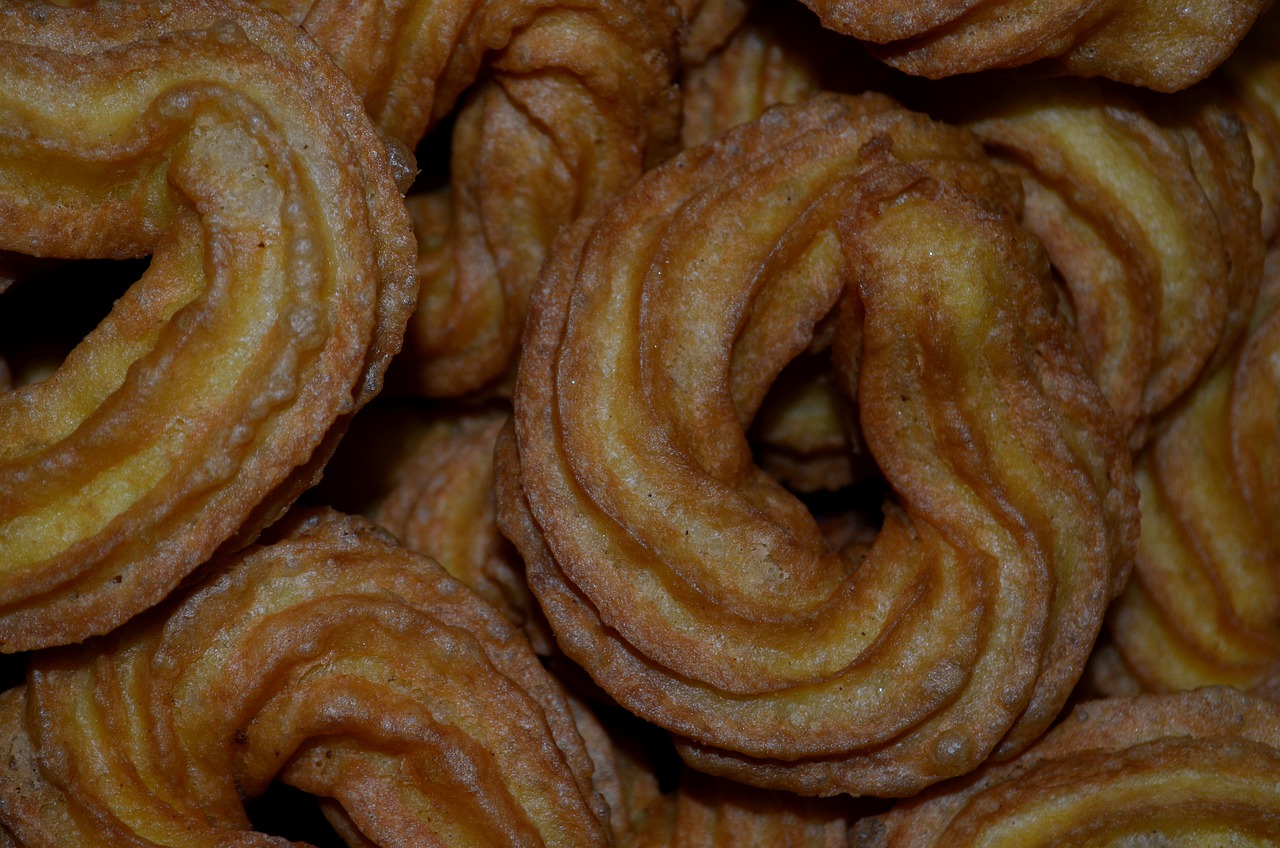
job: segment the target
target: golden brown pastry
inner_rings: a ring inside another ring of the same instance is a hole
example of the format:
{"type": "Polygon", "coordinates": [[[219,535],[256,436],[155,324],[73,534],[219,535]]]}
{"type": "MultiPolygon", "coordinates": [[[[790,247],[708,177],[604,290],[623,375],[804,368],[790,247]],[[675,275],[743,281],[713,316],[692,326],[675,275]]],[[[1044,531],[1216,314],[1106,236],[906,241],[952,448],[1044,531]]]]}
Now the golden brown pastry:
{"type": "Polygon", "coordinates": [[[1280,6],[1262,16],[1243,42],[1211,80],[1216,96],[1227,102],[1244,122],[1248,133],[1254,160],[1254,186],[1261,198],[1264,236],[1268,241],[1273,240],[1280,226],[1280,6]]]}
{"type": "MultiPolygon", "coordinates": [[[[1275,59],[1262,29],[1231,63],[1231,104],[1221,105],[1223,85],[1172,98],[1145,96],[1124,87],[1076,80],[1010,82],[981,78],[970,84],[916,92],[933,110],[979,133],[991,154],[1018,173],[1027,195],[1022,222],[1046,243],[1054,270],[1066,289],[1067,306],[1092,362],[1092,370],[1137,448],[1146,439],[1149,421],[1186,391],[1210,361],[1230,350],[1246,324],[1259,276],[1265,235],[1275,228],[1263,220],[1250,183],[1265,187],[1280,141],[1276,107],[1262,99],[1275,88],[1275,59]],[[1257,171],[1240,119],[1246,117],[1257,171]]],[[[809,33],[804,46],[795,42],[802,23],[775,13],[771,18],[752,17],[721,51],[686,73],[685,143],[705,140],[777,102],[795,102],[815,95],[827,76],[817,59],[822,44],[809,33]]],[[[839,480],[831,462],[805,469],[800,443],[787,432],[780,452],[765,457],[802,485],[823,479],[839,480]]],[[[820,385],[809,384],[794,415],[784,408],[772,415],[782,423],[803,419],[813,422],[823,400],[820,385]]],[[[811,439],[835,444],[815,426],[811,439]]]]}
{"type": "MultiPolygon", "coordinates": [[[[623,848],[695,848],[717,846],[819,848],[848,848],[850,828],[860,815],[870,812],[868,803],[848,798],[816,799],[779,791],[756,788],[681,767],[662,732],[615,709],[601,709],[598,720],[578,721],[596,767],[597,782],[604,783],[614,822],[615,844],[623,848]]],[[[871,801],[882,809],[884,803],[871,801]]]]}
{"type": "Polygon", "coordinates": [[[1213,0],[1192,4],[1163,0],[1079,0],[1070,3],[1045,0],[874,0],[805,0],[829,28],[881,45],[873,51],[886,62],[909,73],[934,79],[988,69],[1018,67],[1039,61],[1043,70],[1085,77],[1098,76],[1166,92],[1185,88],[1205,77],[1227,57],[1271,0],[1213,0]]]}
{"type": "Polygon", "coordinates": [[[734,126],[756,118],[768,107],[780,103],[794,103],[814,96],[822,90],[821,73],[815,54],[823,31],[803,28],[793,15],[776,8],[772,14],[757,13],[737,27],[727,42],[701,62],[686,66],[682,82],[682,143],[684,147],[696,146],[734,126]]]}
{"type": "Polygon", "coordinates": [[[680,736],[681,754],[698,769],[807,794],[904,794],[971,769],[994,751],[1008,756],[1031,742],[1057,714],[1080,673],[1108,600],[1123,582],[1136,532],[1136,504],[1126,450],[1111,412],[1046,303],[1047,264],[1037,244],[1011,218],[1017,194],[986,161],[975,137],[870,96],[821,98],[775,110],[653,170],[597,219],[580,221],[558,240],[538,290],[515,394],[516,438],[499,446],[499,521],[525,557],[529,579],[564,651],[619,703],[680,736]],[[835,309],[834,374],[857,401],[862,436],[892,490],[875,543],[864,555],[834,552],[810,512],[754,465],[744,433],[776,373],[809,345],[814,325],[835,309]]]}
{"type": "Polygon", "coordinates": [[[685,147],[697,145],[736,125],[756,118],[770,105],[798,102],[826,90],[846,93],[879,90],[891,93],[902,81],[901,75],[872,58],[858,43],[823,27],[811,11],[793,0],[765,0],[753,6],[750,13],[715,50],[699,60],[685,56],[682,76],[683,110],[682,143],[685,147]]]}
{"type": "Polygon", "coordinates": [[[704,61],[713,53],[721,49],[751,12],[757,0],[677,0],[685,25],[685,30],[682,34],[680,50],[682,63],[698,64],[704,61]]]}
{"type": "Polygon", "coordinates": [[[793,846],[797,848],[847,848],[850,842],[850,829],[857,816],[849,798],[807,798],[789,793],[757,788],[685,769],[675,792],[659,797],[639,827],[618,843],[625,848],[693,848],[731,845],[746,848],[770,848],[774,846],[793,846]]]}
{"type": "Polygon", "coordinates": [[[858,822],[854,844],[859,848],[929,848],[1003,844],[1025,846],[1075,845],[1272,846],[1280,832],[1280,705],[1226,688],[1210,688],[1192,692],[1086,702],[1033,747],[1011,762],[987,766],[972,775],[899,804],[885,815],[858,822]]]}
{"type": "Polygon", "coordinates": [[[591,846],[609,844],[608,809],[598,791],[573,709],[520,634],[505,618],[432,562],[403,548],[362,520],[323,511],[294,519],[278,541],[221,561],[179,598],[84,646],[42,652],[34,657],[26,684],[0,697],[0,830],[19,846],[220,845],[284,845],[284,840],[253,833],[243,806],[276,779],[326,799],[324,809],[353,846],[484,845],[591,846]]]}
{"type": "MultiPolygon", "coordinates": [[[[1280,677],[1280,545],[1274,530],[1280,523],[1273,482],[1280,469],[1280,427],[1277,415],[1280,378],[1271,359],[1280,340],[1275,312],[1280,282],[1280,262],[1273,249],[1247,340],[1231,349],[1228,361],[1204,374],[1187,398],[1156,424],[1159,434],[1139,459],[1136,472],[1145,497],[1142,539],[1134,577],[1110,615],[1111,640],[1100,646],[1089,666],[1089,683],[1096,691],[1112,694],[1181,689],[1221,682],[1255,690],[1274,688],[1280,677]]],[[[1280,58],[1276,39],[1280,17],[1273,11],[1262,19],[1234,55],[1210,81],[1211,95],[1227,102],[1245,122],[1255,165],[1253,184],[1261,199],[1263,234],[1274,240],[1280,195],[1280,58]]]]}
{"type": "Polygon", "coordinates": [[[1108,616],[1112,646],[1093,675],[1102,691],[1166,691],[1215,684],[1254,688],[1280,673],[1280,498],[1275,481],[1280,478],[1280,272],[1280,251],[1272,250],[1253,326],[1234,358],[1212,372],[1161,423],[1160,432],[1137,460],[1135,472],[1142,494],[1143,512],[1140,543],[1132,579],[1108,616]]]}
{"type": "Polygon", "coordinates": [[[824,355],[804,356],[781,374],[763,401],[748,433],[757,462],[764,471],[794,492],[810,492],[841,489],[875,473],[874,466],[867,457],[853,420],[856,416],[851,404],[836,385],[824,355]]]}
{"type": "Polygon", "coordinates": [[[553,643],[525,581],[523,563],[510,542],[500,534],[495,519],[493,454],[498,435],[509,419],[509,411],[499,405],[472,409],[440,409],[430,416],[422,416],[423,431],[411,455],[404,459],[395,485],[380,501],[371,516],[409,548],[430,557],[526,631],[538,652],[551,652],[553,643]]]}
{"type": "Polygon", "coordinates": [[[674,87],[681,13],[673,0],[597,0],[569,5],[536,0],[380,0],[295,2],[281,10],[304,27],[352,78],[380,129],[412,148],[432,126],[457,109],[452,139],[447,216],[420,234],[424,256],[420,302],[411,324],[398,378],[409,389],[433,396],[454,396],[492,387],[514,362],[531,289],[550,242],[560,227],[595,203],[629,186],[646,166],[669,154],[678,142],[679,100],[674,87]]]}
{"type": "Polygon", "coordinates": [[[1246,326],[1260,277],[1264,240],[1248,139],[1237,116],[1206,89],[1173,97],[1144,96],[1119,86],[1073,80],[1007,84],[985,97],[978,86],[946,99],[964,104],[945,110],[979,135],[990,153],[1018,173],[1027,197],[1022,221],[1045,243],[1052,264],[1065,289],[1076,329],[1092,362],[1091,369],[1137,449],[1146,439],[1150,420],[1182,396],[1209,364],[1226,356],[1246,326]]]}
{"type": "Polygon", "coordinates": [[[79,9],[29,2],[0,5],[0,127],[5,153],[0,164],[0,248],[68,258],[152,256],[147,270],[50,378],[0,395],[0,651],[16,651],[76,641],[111,628],[158,600],[218,548],[242,546],[314,481],[353,412],[378,391],[387,361],[398,349],[414,294],[413,235],[387,154],[345,78],[312,43],[279,19],[239,2],[176,2],[162,5],[106,2],[79,9]]]}

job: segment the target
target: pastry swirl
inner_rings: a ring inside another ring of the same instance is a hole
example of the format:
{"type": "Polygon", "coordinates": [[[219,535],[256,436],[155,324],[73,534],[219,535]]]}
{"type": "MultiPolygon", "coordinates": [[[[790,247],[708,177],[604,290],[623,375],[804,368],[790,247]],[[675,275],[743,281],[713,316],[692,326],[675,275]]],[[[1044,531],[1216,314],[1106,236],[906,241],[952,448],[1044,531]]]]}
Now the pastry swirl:
{"type": "Polygon", "coordinates": [[[1280,770],[1280,711],[1275,703],[1221,687],[1189,692],[1092,701],[1080,705],[1036,745],[1011,762],[988,766],[968,777],[902,803],[886,814],[857,823],[854,844],[858,848],[923,848],[997,843],[1024,845],[1129,844],[1207,845],[1212,844],[1271,844],[1280,828],[1280,798],[1275,779],[1280,770]]]}
{"type": "Polygon", "coordinates": [[[359,845],[608,845],[608,810],[593,781],[593,768],[565,693],[543,668],[520,632],[432,561],[400,547],[364,520],[323,512],[296,517],[279,540],[217,563],[198,586],[95,642],[36,654],[25,685],[0,695],[0,750],[9,766],[0,773],[0,829],[21,846],[218,845],[283,845],[284,840],[253,832],[242,804],[277,779],[326,799],[326,814],[359,845]]]}
{"type": "Polygon", "coordinates": [[[1251,689],[1280,674],[1280,526],[1280,500],[1274,482],[1280,467],[1280,254],[1273,248],[1253,327],[1233,358],[1205,376],[1186,400],[1162,420],[1160,432],[1137,460],[1135,470],[1144,505],[1139,548],[1131,580],[1109,614],[1111,676],[1119,675],[1120,684],[1103,680],[1105,690],[1135,686],[1142,691],[1171,691],[1218,684],[1251,689]]]}
{"type": "Polygon", "coordinates": [[[880,45],[872,50],[886,62],[906,72],[935,79],[994,68],[1020,67],[1036,62],[1046,70],[1083,77],[1101,77],[1165,92],[1184,89],[1207,76],[1228,57],[1261,12],[1270,6],[1269,0],[1215,0],[1189,5],[1166,0],[1083,0],[1065,3],[1040,0],[960,0],[923,4],[910,0],[804,0],[829,28],[880,45]]]}
{"type": "Polygon", "coordinates": [[[902,109],[886,97],[825,97],[781,108],[659,166],[596,220],[579,223],[558,242],[538,289],[515,395],[516,439],[500,447],[499,519],[526,559],[529,579],[564,651],[625,707],[681,736],[682,755],[700,769],[807,794],[904,794],[972,768],[994,750],[1009,754],[1030,742],[1056,715],[1080,672],[1107,603],[1126,573],[1137,526],[1129,460],[1114,419],[1066,336],[1044,307],[1044,255],[1008,213],[1016,199],[971,136],[902,109]],[[815,322],[838,307],[833,367],[857,402],[862,435],[894,493],[871,551],[831,551],[809,511],[755,467],[743,433],[775,374],[807,345],[815,322]]]}
{"type": "Polygon", "coordinates": [[[1069,80],[1005,86],[992,97],[964,97],[965,105],[951,115],[980,136],[990,153],[1019,173],[1026,195],[1023,223],[1041,238],[1070,301],[1075,327],[1089,355],[1092,371],[1129,435],[1134,450],[1146,440],[1150,421],[1178,400],[1207,369],[1227,357],[1247,325],[1261,272],[1265,242],[1249,139],[1240,118],[1206,88],[1166,98],[1145,97],[1116,86],[1069,80]]]}
{"type": "Polygon", "coordinates": [[[516,358],[530,293],[549,244],[558,229],[590,206],[623,190],[649,165],[674,151],[678,136],[679,102],[675,82],[681,13],[672,0],[597,0],[569,5],[540,0],[363,0],[354,3],[325,1],[287,3],[284,14],[304,27],[353,79],[378,127],[412,149],[429,129],[456,110],[445,215],[420,232],[423,256],[419,305],[411,321],[399,378],[408,389],[433,397],[456,396],[489,388],[506,374],[516,358]]]}
{"type": "Polygon", "coordinates": [[[1280,59],[1276,39],[1280,17],[1268,13],[1211,83],[1214,92],[1244,118],[1256,165],[1252,184],[1261,198],[1263,233],[1273,240],[1247,337],[1229,348],[1222,362],[1205,372],[1183,400],[1157,421],[1157,434],[1135,463],[1144,506],[1140,545],[1133,578],[1109,615],[1110,644],[1105,646],[1091,669],[1095,684],[1103,692],[1168,691],[1222,683],[1253,690],[1280,679],[1280,542],[1274,529],[1280,525],[1280,503],[1274,482],[1280,472],[1280,373],[1276,365],[1280,347],[1280,257],[1275,246],[1276,211],[1280,206],[1280,59]]]}
{"type": "Polygon", "coordinates": [[[343,76],[314,45],[282,21],[237,2],[103,3],[83,8],[6,2],[0,15],[0,247],[31,254],[75,258],[152,256],[147,271],[49,379],[0,395],[0,650],[13,651],[71,642],[105,631],[158,600],[220,546],[242,546],[314,481],[353,412],[378,391],[388,359],[398,350],[414,293],[412,230],[384,147],[343,76]]]}

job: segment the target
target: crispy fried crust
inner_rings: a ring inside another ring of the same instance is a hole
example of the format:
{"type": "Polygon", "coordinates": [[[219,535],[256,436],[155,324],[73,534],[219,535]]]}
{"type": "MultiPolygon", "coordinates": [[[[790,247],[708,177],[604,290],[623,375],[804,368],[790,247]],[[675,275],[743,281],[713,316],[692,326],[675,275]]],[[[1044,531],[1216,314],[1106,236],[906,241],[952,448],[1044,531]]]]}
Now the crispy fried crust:
{"type": "Polygon", "coordinates": [[[1120,87],[1072,80],[1003,85],[998,93],[984,97],[974,88],[947,112],[978,134],[990,152],[1018,172],[1027,195],[1023,222],[1042,239],[1070,300],[1076,328],[1092,363],[1093,372],[1137,449],[1146,441],[1150,421],[1182,396],[1206,369],[1229,354],[1247,324],[1260,276],[1264,245],[1258,197],[1252,186],[1253,162],[1244,123],[1208,89],[1169,98],[1144,97],[1120,87]]]}
{"type": "Polygon", "coordinates": [[[1145,691],[1167,691],[1216,684],[1253,688],[1280,674],[1280,515],[1280,500],[1275,483],[1280,467],[1280,253],[1272,252],[1253,327],[1234,358],[1208,375],[1163,423],[1159,434],[1139,458],[1135,470],[1143,501],[1142,533],[1133,577],[1109,615],[1109,624],[1115,655],[1109,658],[1116,681],[1100,674],[1097,682],[1105,691],[1135,683],[1145,691]]]}
{"type": "Polygon", "coordinates": [[[657,798],[638,827],[618,843],[626,848],[692,848],[696,846],[741,846],[745,848],[769,848],[773,846],[793,846],[797,848],[847,848],[856,813],[848,798],[830,799],[807,798],[790,793],[747,786],[686,768],[675,792],[657,798]]]}
{"type": "Polygon", "coordinates": [[[50,379],[0,396],[0,650],[12,651],[75,641],[108,630],[159,599],[221,545],[241,546],[313,482],[352,413],[378,390],[388,360],[398,348],[414,295],[412,231],[384,148],[343,76],[312,44],[280,20],[239,3],[104,4],[78,10],[22,2],[0,6],[0,135],[0,241],[5,249],[67,258],[153,255],[148,270],[50,379]]]}
{"type": "Polygon", "coordinates": [[[994,750],[1009,754],[1028,744],[1056,715],[1080,671],[1106,605],[1125,575],[1136,529],[1136,505],[1125,450],[1111,413],[1043,303],[1044,257],[1006,211],[1014,200],[971,136],[903,110],[883,96],[823,98],[776,110],[653,171],[596,221],[581,221],[558,242],[538,293],[515,397],[518,456],[503,456],[498,509],[563,649],[621,704],[683,737],[682,754],[698,768],[809,794],[905,794],[971,768],[994,750]],[[863,435],[894,493],[880,534],[863,562],[833,555],[809,512],[753,465],[743,432],[775,374],[808,343],[814,323],[840,302],[862,311],[862,332],[835,339],[837,373],[856,382],[863,435]]]}
{"type": "Polygon", "coordinates": [[[1215,0],[1191,4],[1168,0],[941,0],[925,3],[914,0],[804,0],[830,28],[883,46],[873,51],[888,63],[909,73],[934,79],[988,69],[1017,67],[1037,62],[1044,70],[1084,77],[1101,77],[1166,92],[1183,89],[1204,78],[1226,58],[1271,0],[1215,0]]]}
{"type": "Polygon", "coordinates": [[[858,822],[854,844],[860,848],[959,848],[996,841],[1020,845],[1195,845],[1230,844],[1271,845],[1280,828],[1280,796],[1275,779],[1280,770],[1280,710],[1275,702],[1249,697],[1231,689],[1213,688],[1191,692],[1089,702],[1079,706],[1036,745],[1009,763],[985,767],[971,776],[902,803],[885,815],[858,822]]]}
{"type": "MultiPolygon", "coordinates": [[[[1280,525],[1280,504],[1275,483],[1280,475],[1280,376],[1276,362],[1280,344],[1280,256],[1272,247],[1248,335],[1218,367],[1208,370],[1184,400],[1157,423],[1158,434],[1135,463],[1144,506],[1141,541],[1133,578],[1108,618],[1112,640],[1090,664],[1090,681],[1101,692],[1164,691],[1227,683],[1249,689],[1275,688],[1280,677],[1280,545],[1274,529],[1280,525]]],[[[1210,85],[1245,120],[1256,166],[1252,184],[1261,197],[1263,232],[1273,239],[1280,200],[1280,32],[1280,14],[1268,14],[1210,85]]]]}
{"type": "Polygon", "coordinates": [[[252,832],[241,799],[255,797],[275,778],[336,802],[329,812],[368,845],[600,845],[608,842],[607,808],[593,783],[593,768],[570,705],[517,629],[433,562],[400,547],[364,521],[328,512],[296,519],[283,539],[214,565],[205,580],[182,598],[87,646],[43,653],[34,660],[26,685],[0,696],[0,752],[9,766],[0,773],[0,823],[22,845],[285,844],[252,832]]]}
{"type": "Polygon", "coordinates": [[[727,42],[703,61],[686,67],[682,81],[683,99],[682,143],[684,147],[696,146],[737,125],[756,118],[769,106],[781,103],[795,103],[813,96],[821,90],[820,73],[812,54],[813,34],[799,29],[792,17],[776,14],[769,17],[752,17],[737,28],[727,42]],[[802,33],[810,38],[805,44],[797,43],[802,33]]]}
{"type": "Polygon", "coordinates": [[[435,559],[449,572],[494,605],[525,631],[540,654],[552,652],[554,644],[524,578],[524,565],[515,549],[497,528],[493,489],[495,444],[510,415],[506,407],[493,406],[484,408],[442,411],[422,422],[423,431],[412,453],[403,460],[395,485],[378,504],[372,517],[411,549],[435,559]]]}
{"type": "Polygon", "coordinates": [[[674,152],[679,133],[679,99],[675,83],[681,15],[674,0],[596,0],[568,5],[537,0],[361,0],[357,2],[293,3],[283,11],[307,30],[352,78],[379,128],[411,149],[435,123],[458,108],[452,136],[449,193],[419,234],[421,294],[395,378],[407,389],[433,397],[456,396],[491,388],[506,375],[516,359],[531,290],[551,240],[560,227],[598,201],[612,197],[636,179],[645,167],[674,152]]]}

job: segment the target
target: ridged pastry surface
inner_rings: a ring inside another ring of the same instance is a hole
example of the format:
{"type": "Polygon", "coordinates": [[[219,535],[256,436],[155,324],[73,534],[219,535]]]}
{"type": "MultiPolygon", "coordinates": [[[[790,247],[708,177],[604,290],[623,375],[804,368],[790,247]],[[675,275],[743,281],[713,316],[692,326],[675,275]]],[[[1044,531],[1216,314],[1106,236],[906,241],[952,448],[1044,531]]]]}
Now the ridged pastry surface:
{"type": "Polygon", "coordinates": [[[973,775],[906,802],[881,817],[862,820],[856,827],[854,845],[858,848],[921,848],[985,845],[1048,846],[1052,845],[1275,846],[1280,832],[1280,796],[1275,779],[1280,770],[1280,710],[1275,702],[1251,697],[1227,688],[1210,688],[1187,692],[1084,702],[1031,749],[1009,763],[987,766],[973,775]]]}
{"type": "Polygon", "coordinates": [[[1037,62],[1046,70],[1083,77],[1099,76],[1164,92],[1181,90],[1208,76],[1227,57],[1261,13],[1271,5],[1270,0],[1219,0],[1190,4],[1167,0],[1070,0],[944,0],[922,4],[913,0],[804,0],[830,28],[882,46],[874,51],[885,61],[905,71],[933,79],[987,69],[1018,67],[1037,62]]]}
{"type": "MultiPolygon", "coordinates": [[[[679,94],[675,84],[682,16],[674,0],[592,0],[567,4],[538,0],[320,0],[271,4],[307,31],[350,77],[379,129],[410,149],[431,129],[452,113],[448,188],[433,203],[432,216],[417,216],[421,248],[419,304],[409,326],[398,377],[406,389],[433,397],[450,397],[500,388],[517,358],[530,292],[556,230],[590,207],[628,187],[645,168],[674,151],[679,131],[679,94]]],[[[705,28],[722,16],[708,3],[705,28]]]]}
{"type": "Polygon", "coordinates": [[[313,482],[351,414],[378,390],[387,361],[398,348],[414,295],[412,230],[385,149],[346,80],[315,46],[278,18],[238,3],[105,4],[82,8],[8,2],[0,12],[0,244],[23,253],[70,258],[152,256],[146,271],[50,378],[0,395],[0,650],[13,651],[70,642],[105,631],[158,600],[221,545],[243,544],[313,482]]]}
{"type": "Polygon", "coordinates": [[[1126,451],[1109,409],[1044,300],[1046,264],[1037,244],[1011,219],[1016,193],[985,160],[976,138],[872,96],[821,98],[776,110],[658,167],[594,221],[581,221],[557,243],[537,298],[515,395],[516,447],[500,448],[500,493],[500,519],[526,559],[529,579],[565,652],[624,706],[681,736],[681,754],[699,769],[808,794],[905,794],[1028,744],[1059,712],[1128,567],[1138,518],[1126,451]],[[753,464],[744,432],[775,374],[809,343],[814,324],[834,309],[840,328],[833,346],[834,371],[857,403],[861,433],[892,491],[875,544],[832,551],[810,512],[753,464]]]}
{"type": "Polygon", "coordinates": [[[221,561],[180,598],[81,648],[46,651],[33,661],[27,682],[0,697],[0,749],[8,766],[0,775],[0,829],[22,846],[217,845],[285,845],[285,840],[254,832],[242,804],[279,780],[318,796],[336,828],[360,846],[475,845],[583,846],[608,844],[608,817],[572,707],[517,629],[435,563],[402,547],[364,520],[322,512],[290,518],[276,540],[221,561]]]}

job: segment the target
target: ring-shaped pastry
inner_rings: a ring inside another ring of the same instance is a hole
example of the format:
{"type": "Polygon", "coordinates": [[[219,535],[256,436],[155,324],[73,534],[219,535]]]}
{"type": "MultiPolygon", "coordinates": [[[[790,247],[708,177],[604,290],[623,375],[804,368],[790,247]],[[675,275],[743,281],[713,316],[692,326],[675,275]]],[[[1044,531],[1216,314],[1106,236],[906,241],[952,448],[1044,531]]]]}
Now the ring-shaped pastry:
{"type": "Polygon", "coordinates": [[[700,769],[809,794],[906,794],[1029,744],[1059,712],[1128,568],[1138,515],[1128,456],[1114,418],[1065,331],[1046,309],[1047,267],[1040,249],[1009,212],[1016,198],[969,134],[906,111],[883,96],[825,97],[781,108],[659,166],[595,221],[583,220],[559,240],[537,292],[515,395],[516,439],[500,443],[500,519],[526,559],[529,579],[563,650],[624,706],[680,736],[682,755],[700,769]],[[808,344],[814,325],[834,308],[840,325],[832,352],[836,372],[858,404],[861,434],[893,492],[873,546],[832,551],[808,509],[755,466],[744,432],[775,374],[808,344]]]}
{"type": "Polygon", "coordinates": [[[378,391],[388,359],[397,351],[415,294],[413,231],[384,146],[344,77],[312,43],[278,17],[237,2],[103,3],[79,9],[40,3],[5,3],[0,14],[0,245],[22,253],[70,258],[152,257],[146,271],[50,378],[0,395],[0,650],[15,651],[69,642],[106,631],[158,600],[221,546],[242,546],[314,481],[353,412],[378,391]]]}

